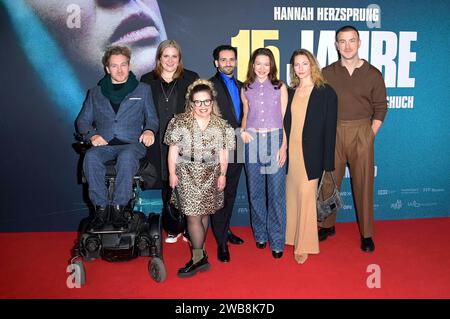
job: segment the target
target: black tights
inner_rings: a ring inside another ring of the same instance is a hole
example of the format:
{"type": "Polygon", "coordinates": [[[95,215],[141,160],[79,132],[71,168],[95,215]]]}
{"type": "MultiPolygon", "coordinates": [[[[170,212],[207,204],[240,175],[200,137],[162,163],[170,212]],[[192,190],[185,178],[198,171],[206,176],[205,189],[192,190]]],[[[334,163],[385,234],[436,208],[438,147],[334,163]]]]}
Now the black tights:
{"type": "Polygon", "coordinates": [[[193,249],[204,249],[204,245],[208,228],[209,218],[207,214],[202,216],[187,216],[187,223],[188,231],[193,249]]]}

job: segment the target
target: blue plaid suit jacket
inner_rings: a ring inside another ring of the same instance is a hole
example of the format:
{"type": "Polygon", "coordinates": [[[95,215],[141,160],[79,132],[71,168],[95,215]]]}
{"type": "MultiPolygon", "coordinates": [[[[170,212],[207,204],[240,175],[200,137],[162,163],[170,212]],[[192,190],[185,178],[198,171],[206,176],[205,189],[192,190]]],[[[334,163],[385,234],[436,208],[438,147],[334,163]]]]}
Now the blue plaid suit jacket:
{"type": "Polygon", "coordinates": [[[139,83],[135,90],[126,96],[121,103],[119,110],[116,115],[108,99],[102,94],[100,85],[90,89],[86,99],[76,121],[79,134],[83,135],[86,140],[97,134],[102,136],[107,142],[115,138],[127,143],[139,143],[139,138],[144,130],[151,130],[156,134],[159,128],[159,120],[154,105],[151,89],[149,85],[143,83],[139,83]]]}

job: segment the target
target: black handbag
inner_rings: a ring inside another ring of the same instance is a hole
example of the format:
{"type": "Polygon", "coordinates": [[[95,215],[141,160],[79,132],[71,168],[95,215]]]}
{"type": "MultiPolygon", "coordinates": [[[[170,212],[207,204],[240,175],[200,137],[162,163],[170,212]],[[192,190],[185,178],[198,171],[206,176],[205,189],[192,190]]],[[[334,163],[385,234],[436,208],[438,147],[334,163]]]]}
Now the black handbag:
{"type": "MultiPolygon", "coordinates": [[[[186,219],[185,215],[181,211],[181,210],[176,208],[175,205],[171,204],[170,200],[171,196],[169,196],[164,205],[162,215],[162,224],[163,228],[167,233],[176,234],[184,233],[186,226],[186,219]]],[[[178,205],[180,205],[179,193],[177,187],[173,191],[176,197],[178,205]]]]}
{"type": "Polygon", "coordinates": [[[329,172],[324,171],[317,191],[316,201],[317,205],[317,221],[321,222],[327,218],[331,215],[337,212],[338,209],[342,208],[343,204],[342,199],[340,195],[340,192],[336,184],[333,174],[329,172]],[[331,178],[333,183],[333,189],[330,195],[325,198],[323,188],[324,180],[328,174],[331,178]]]}

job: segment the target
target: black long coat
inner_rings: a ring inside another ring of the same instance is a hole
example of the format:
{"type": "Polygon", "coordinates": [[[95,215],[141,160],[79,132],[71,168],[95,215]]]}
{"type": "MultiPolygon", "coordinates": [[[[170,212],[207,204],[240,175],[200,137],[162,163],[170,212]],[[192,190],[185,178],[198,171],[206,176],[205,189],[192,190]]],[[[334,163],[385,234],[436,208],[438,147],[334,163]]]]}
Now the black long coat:
{"type": "MultiPolygon", "coordinates": [[[[323,87],[314,87],[310,96],[302,134],[302,144],[305,167],[309,180],[320,178],[322,174],[323,170],[329,171],[333,171],[335,167],[335,147],[337,119],[337,96],[334,90],[327,84],[323,87]]],[[[291,111],[293,98],[295,93],[294,89],[288,88],[288,104],[284,120],[284,126],[286,133],[289,147],[289,139],[291,134],[295,134],[291,130],[292,115],[291,111]]]]}
{"type": "MultiPolygon", "coordinates": [[[[166,127],[160,127],[158,134],[155,137],[155,142],[152,146],[148,148],[147,157],[151,163],[155,166],[156,170],[161,173],[154,188],[161,188],[165,185],[164,181],[168,180],[167,161],[168,146],[163,144],[162,143],[166,129],[166,127]]],[[[194,82],[200,76],[195,72],[185,69],[184,70],[183,75],[178,79],[174,90],[177,96],[176,109],[176,114],[183,113],[185,110],[185,96],[188,86],[194,82]]],[[[141,77],[141,81],[150,85],[153,95],[153,99],[158,116],[159,118],[163,109],[159,104],[160,98],[162,94],[161,85],[161,79],[156,74],[154,70],[145,74],[141,77]]]]}

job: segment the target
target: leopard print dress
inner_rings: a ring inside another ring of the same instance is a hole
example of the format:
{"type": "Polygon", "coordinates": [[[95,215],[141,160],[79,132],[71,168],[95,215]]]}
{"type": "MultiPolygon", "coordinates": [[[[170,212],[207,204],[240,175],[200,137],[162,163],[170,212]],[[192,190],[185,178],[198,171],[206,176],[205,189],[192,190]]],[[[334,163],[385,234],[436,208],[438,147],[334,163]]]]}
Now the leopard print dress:
{"type": "Polygon", "coordinates": [[[224,192],[218,190],[217,183],[220,173],[219,153],[221,149],[233,150],[235,147],[235,136],[234,131],[230,125],[224,120],[212,114],[207,127],[202,131],[199,126],[192,113],[188,112],[177,115],[169,122],[164,139],[164,143],[170,145],[176,145],[179,151],[176,166],[176,174],[178,177],[178,184],[177,188],[179,203],[174,191],[172,194],[171,202],[187,216],[196,216],[213,214],[219,209],[223,207],[224,201],[224,192]]]}

